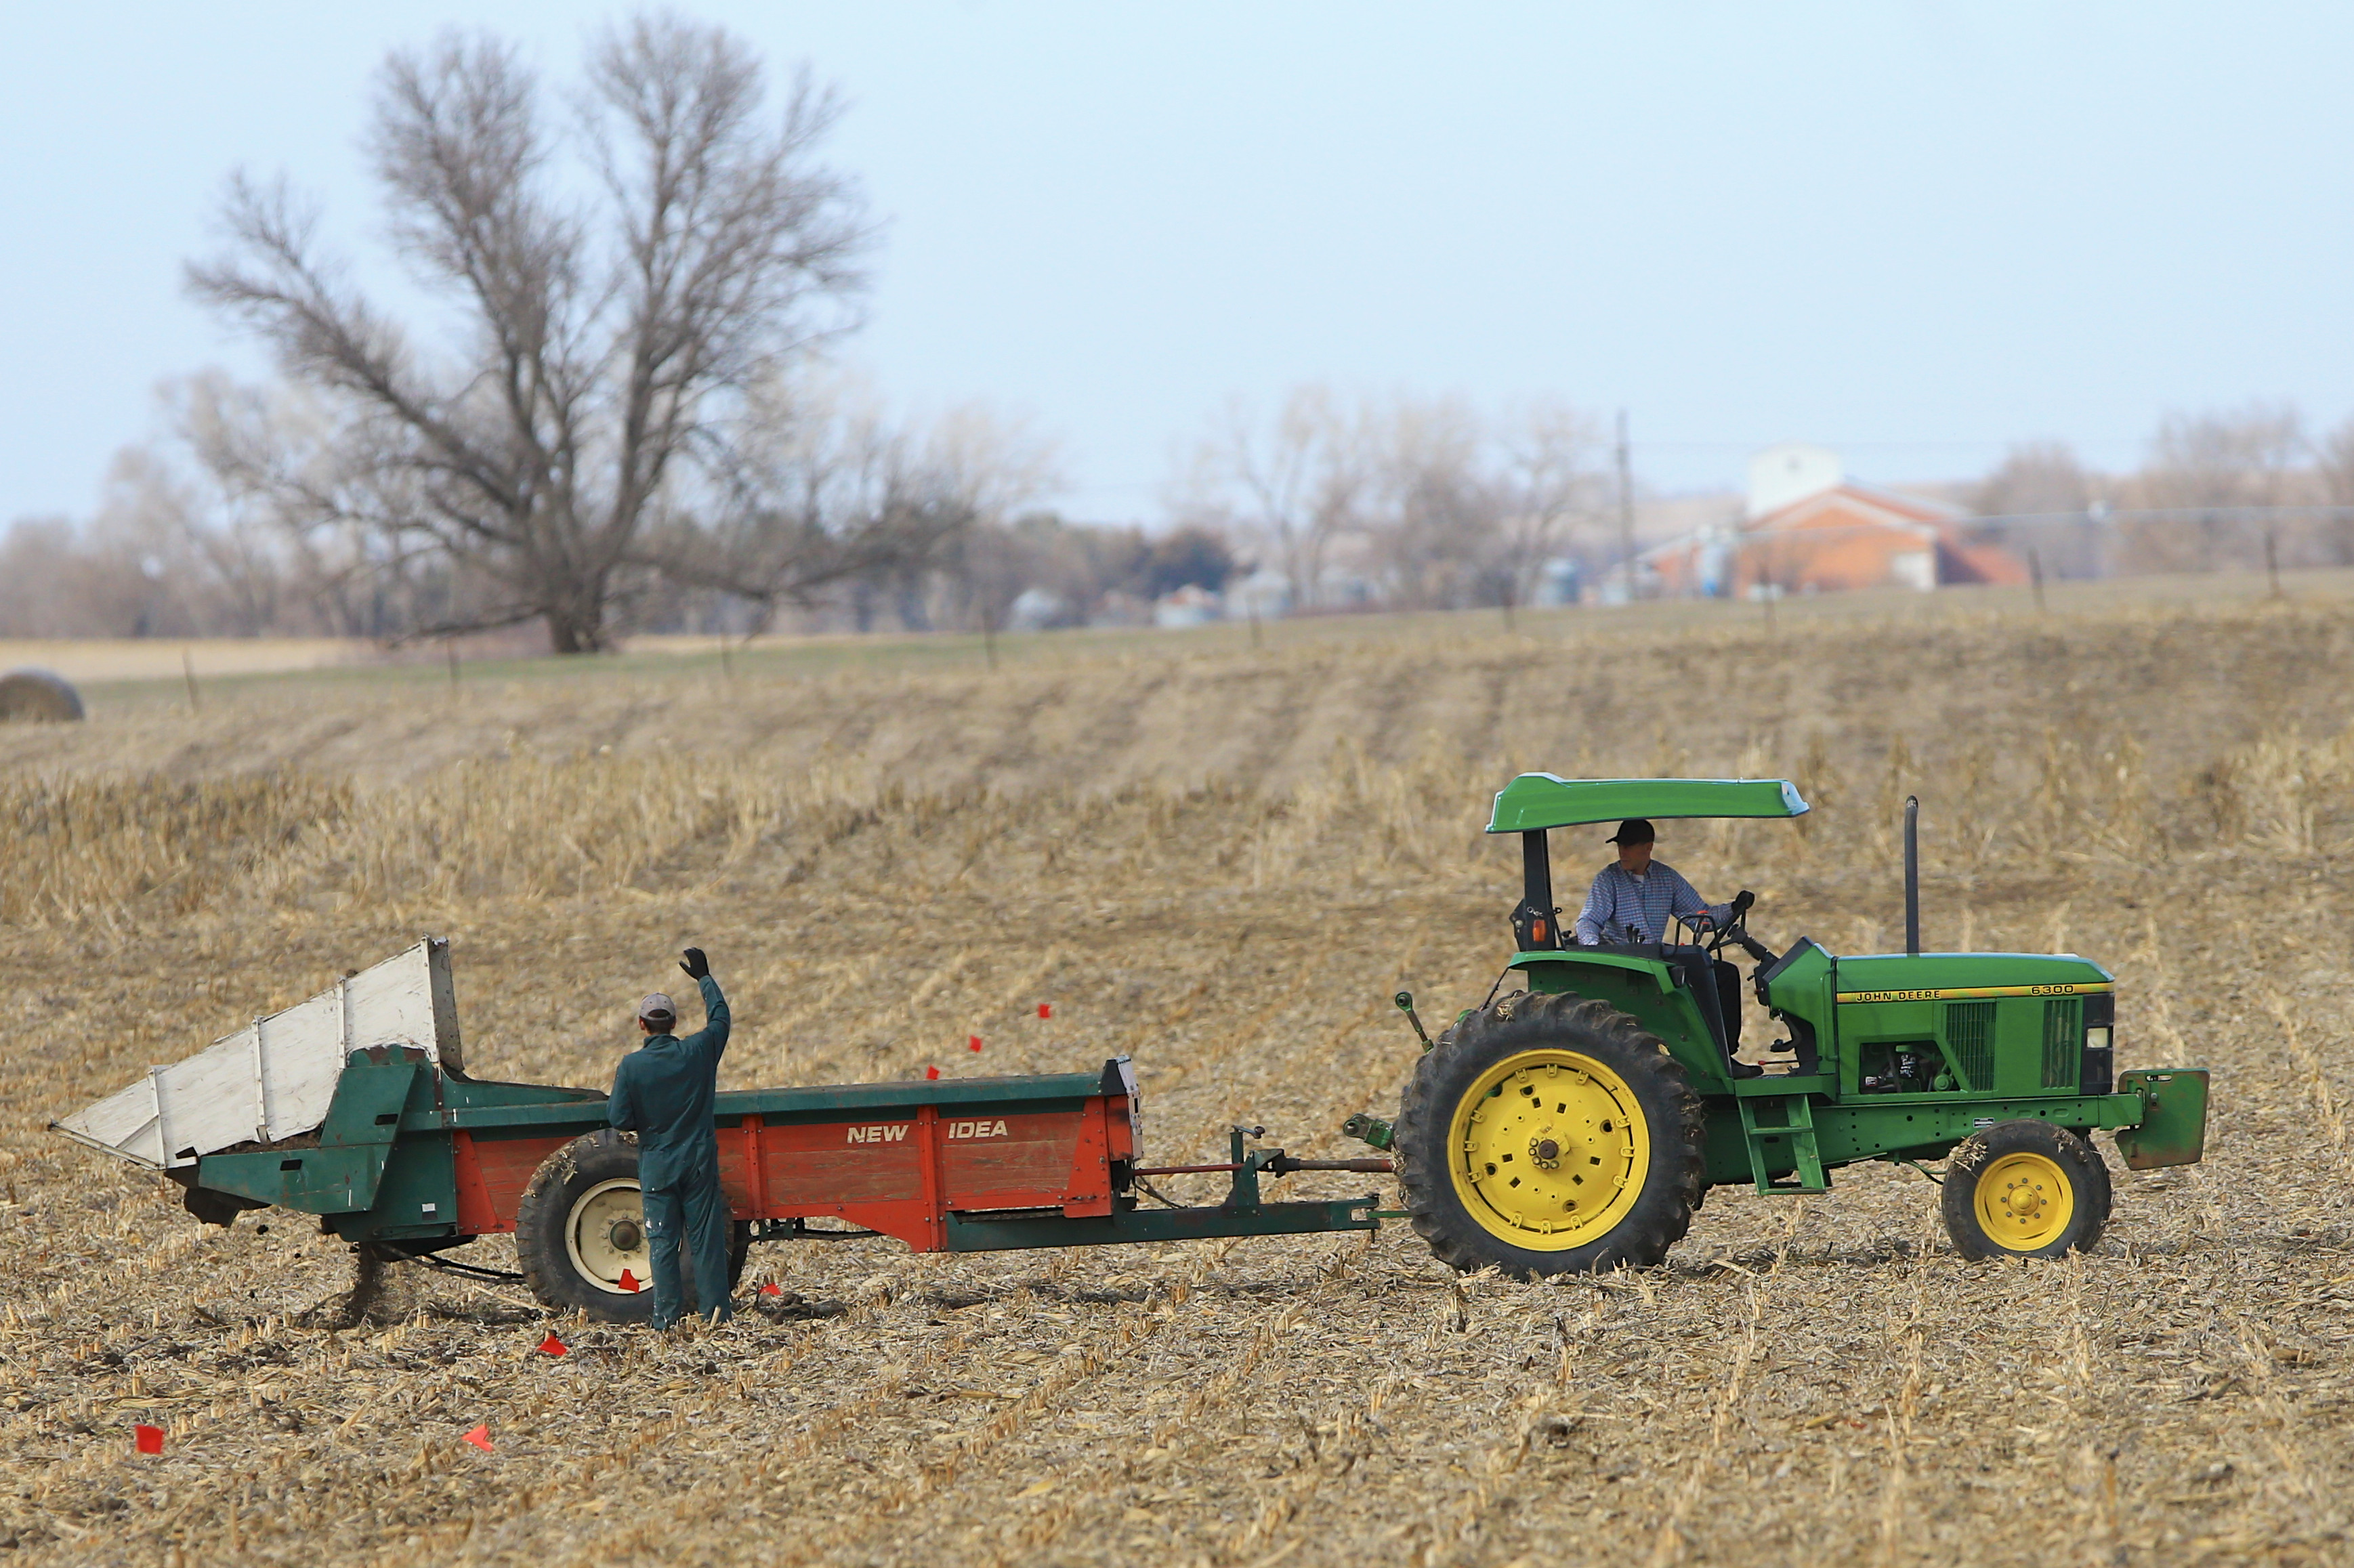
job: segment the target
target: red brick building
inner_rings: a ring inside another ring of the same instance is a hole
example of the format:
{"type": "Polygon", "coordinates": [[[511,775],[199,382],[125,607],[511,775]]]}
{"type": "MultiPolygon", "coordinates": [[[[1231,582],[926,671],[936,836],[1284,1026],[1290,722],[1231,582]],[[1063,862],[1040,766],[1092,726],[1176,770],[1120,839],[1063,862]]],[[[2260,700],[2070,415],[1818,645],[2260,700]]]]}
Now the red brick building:
{"type": "Polygon", "coordinates": [[[1649,558],[1662,591],[1754,597],[1762,592],[1795,594],[1893,586],[1926,589],[1956,584],[2025,584],[2030,576],[2026,562],[2009,549],[1970,539],[1961,510],[1850,482],[1840,471],[1835,455],[1819,449],[1792,446],[1769,450],[1752,464],[1749,514],[1736,528],[1661,547],[1649,558]]]}
{"type": "Polygon", "coordinates": [[[1817,592],[1880,586],[1902,586],[1923,589],[1956,584],[2024,584],[2030,579],[2026,562],[2001,546],[1971,542],[1959,525],[1965,515],[1956,509],[1849,482],[1789,503],[1744,524],[1734,546],[1728,590],[1740,597],[1767,584],[1784,593],[1817,592]]]}

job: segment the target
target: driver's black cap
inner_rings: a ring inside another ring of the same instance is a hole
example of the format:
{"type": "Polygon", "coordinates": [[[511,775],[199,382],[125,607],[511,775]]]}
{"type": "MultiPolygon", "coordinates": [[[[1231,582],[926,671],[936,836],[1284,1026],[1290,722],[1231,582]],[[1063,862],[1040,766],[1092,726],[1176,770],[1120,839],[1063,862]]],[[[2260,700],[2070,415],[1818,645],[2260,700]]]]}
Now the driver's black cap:
{"type": "Polygon", "coordinates": [[[1617,833],[1604,842],[1621,844],[1655,842],[1655,835],[1651,822],[1643,819],[1631,819],[1621,821],[1617,833]]]}

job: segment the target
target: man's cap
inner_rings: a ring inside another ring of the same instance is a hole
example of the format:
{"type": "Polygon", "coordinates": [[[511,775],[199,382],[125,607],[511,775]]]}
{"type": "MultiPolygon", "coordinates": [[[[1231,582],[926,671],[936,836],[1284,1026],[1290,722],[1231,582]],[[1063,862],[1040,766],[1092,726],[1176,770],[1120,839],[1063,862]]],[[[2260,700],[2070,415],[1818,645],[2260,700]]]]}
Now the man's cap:
{"type": "Polygon", "coordinates": [[[664,993],[651,993],[642,1001],[638,1012],[639,1019],[645,1022],[666,1022],[674,1021],[677,1015],[673,1000],[664,993]]]}
{"type": "Polygon", "coordinates": [[[1652,822],[1644,819],[1630,819],[1621,821],[1617,833],[1604,842],[1623,844],[1655,842],[1652,822]]]}

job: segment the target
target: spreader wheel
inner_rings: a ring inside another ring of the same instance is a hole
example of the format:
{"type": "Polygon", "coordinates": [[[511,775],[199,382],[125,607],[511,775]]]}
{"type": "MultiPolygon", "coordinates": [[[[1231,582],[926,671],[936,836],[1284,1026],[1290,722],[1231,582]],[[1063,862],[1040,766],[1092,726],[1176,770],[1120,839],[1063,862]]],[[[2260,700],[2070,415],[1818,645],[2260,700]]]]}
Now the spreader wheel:
{"type": "Polygon", "coordinates": [[[1504,998],[1463,1021],[1422,1059],[1404,1097],[1394,1138],[1400,1183],[1413,1224],[1440,1259],[1466,1272],[1491,1266],[1520,1278],[1657,1264],[1687,1231],[1702,1189],[1703,1113],[1679,1065],[1635,1020],[1602,1002],[1531,991],[1504,998]]]}
{"type": "Polygon", "coordinates": [[[1988,1128],[1957,1146],[1948,1159],[1940,1193],[1941,1214],[1957,1250],[1967,1257],[2058,1257],[2070,1250],[2088,1250],[2097,1239],[2110,1211],[2110,1177],[2096,1150],[2078,1134],[2038,1119],[2014,1119],[1988,1128]]]}
{"type": "MultiPolygon", "coordinates": [[[[543,1160],[519,1202],[515,1242],[526,1282],[542,1303],[559,1311],[584,1310],[595,1321],[643,1322],[652,1318],[652,1257],[644,1226],[636,1140],[610,1129],[578,1138],[543,1160]]],[[[730,1226],[729,1278],[731,1287],[739,1281],[748,1248],[750,1225],[737,1221],[730,1226]]],[[[692,1268],[681,1261],[686,1309],[697,1310],[692,1268]]]]}

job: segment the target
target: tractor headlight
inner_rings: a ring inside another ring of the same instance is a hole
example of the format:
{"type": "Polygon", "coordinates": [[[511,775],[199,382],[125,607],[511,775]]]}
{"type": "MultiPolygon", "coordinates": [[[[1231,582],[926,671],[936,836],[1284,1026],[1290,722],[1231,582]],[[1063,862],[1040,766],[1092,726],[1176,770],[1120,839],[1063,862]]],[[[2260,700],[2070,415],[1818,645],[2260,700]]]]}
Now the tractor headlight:
{"type": "Polygon", "coordinates": [[[2114,993],[2101,992],[2085,995],[2083,1005],[2084,1041],[2079,1078],[2079,1093],[2087,1096],[2104,1096],[2113,1092],[2115,1085],[2114,1025],[2115,1013],[2114,993]]]}

